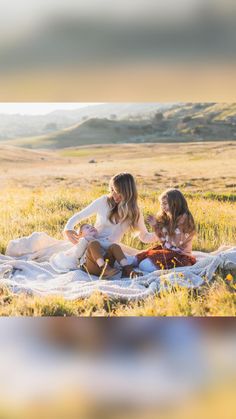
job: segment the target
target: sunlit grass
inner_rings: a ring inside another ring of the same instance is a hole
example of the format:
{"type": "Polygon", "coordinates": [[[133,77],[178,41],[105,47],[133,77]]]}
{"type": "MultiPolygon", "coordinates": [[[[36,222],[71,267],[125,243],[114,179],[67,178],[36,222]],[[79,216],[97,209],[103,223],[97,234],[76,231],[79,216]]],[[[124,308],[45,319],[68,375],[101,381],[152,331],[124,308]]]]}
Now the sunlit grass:
{"type": "MultiPolygon", "coordinates": [[[[43,298],[21,295],[17,296],[13,295],[6,289],[1,290],[0,297],[0,314],[8,316],[24,315],[31,316],[89,316],[93,315],[104,316],[168,316],[202,316],[206,315],[215,316],[235,316],[235,299],[234,272],[230,281],[226,279],[227,272],[221,272],[208,287],[195,292],[181,288],[169,290],[141,302],[123,304],[109,300],[106,296],[96,293],[86,300],[66,301],[60,296],[43,298]]],[[[51,188],[46,190],[37,188],[33,189],[7,189],[0,197],[0,252],[4,253],[9,240],[19,237],[30,235],[33,231],[43,231],[56,238],[61,239],[63,227],[70,216],[84,207],[100,195],[106,193],[105,185],[98,187],[91,187],[86,190],[77,188],[51,188]]],[[[236,210],[236,204],[234,199],[217,199],[210,195],[188,194],[189,205],[196,221],[197,229],[197,235],[194,241],[194,250],[213,251],[223,244],[230,245],[235,244],[236,230],[235,216],[236,210]]],[[[157,198],[159,191],[150,191],[140,188],[140,204],[145,215],[158,211],[158,202],[157,198]]],[[[145,246],[129,233],[124,238],[125,244],[141,249],[145,246]]]]}

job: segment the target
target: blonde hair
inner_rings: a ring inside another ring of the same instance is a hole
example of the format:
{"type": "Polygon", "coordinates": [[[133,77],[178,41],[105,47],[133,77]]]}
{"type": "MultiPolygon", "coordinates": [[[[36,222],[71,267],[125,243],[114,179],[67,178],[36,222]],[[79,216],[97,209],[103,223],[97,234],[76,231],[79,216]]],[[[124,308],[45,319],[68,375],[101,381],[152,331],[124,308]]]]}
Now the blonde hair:
{"type": "Polygon", "coordinates": [[[166,190],[160,195],[159,199],[160,203],[164,198],[167,200],[171,216],[167,215],[164,211],[160,211],[157,215],[157,221],[161,226],[165,226],[170,234],[173,233],[181,216],[186,215],[183,224],[183,231],[187,233],[191,233],[195,231],[195,224],[194,219],[188,207],[187,201],[181,191],[177,189],[172,188],[166,190]]]}
{"type": "Polygon", "coordinates": [[[121,222],[128,221],[131,229],[135,230],[140,216],[140,211],[137,202],[138,195],[135,181],[133,177],[130,173],[119,173],[112,177],[109,184],[110,188],[114,188],[115,192],[120,194],[122,197],[121,202],[117,204],[112,197],[108,195],[108,203],[111,209],[108,218],[112,223],[121,222]]]}

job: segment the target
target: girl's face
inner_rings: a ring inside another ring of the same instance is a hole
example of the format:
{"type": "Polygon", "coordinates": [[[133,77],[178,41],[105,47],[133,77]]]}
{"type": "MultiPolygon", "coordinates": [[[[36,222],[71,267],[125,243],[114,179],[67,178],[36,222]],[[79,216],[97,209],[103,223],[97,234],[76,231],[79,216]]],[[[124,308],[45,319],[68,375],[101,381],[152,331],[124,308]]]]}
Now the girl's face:
{"type": "Polygon", "coordinates": [[[113,185],[110,185],[109,190],[110,193],[115,202],[115,203],[119,204],[122,200],[122,195],[116,191],[113,185]]]}
{"type": "Polygon", "coordinates": [[[170,210],[167,198],[165,197],[163,198],[162,198],[160,203],[162,211],[168,214],[170,214],[170,210]]]}

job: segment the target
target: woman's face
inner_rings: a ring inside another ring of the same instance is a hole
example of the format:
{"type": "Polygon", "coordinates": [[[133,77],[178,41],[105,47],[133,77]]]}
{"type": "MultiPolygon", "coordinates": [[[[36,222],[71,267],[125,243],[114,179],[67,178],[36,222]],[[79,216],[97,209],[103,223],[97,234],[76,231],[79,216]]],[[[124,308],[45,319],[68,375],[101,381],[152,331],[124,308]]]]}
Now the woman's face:
{"type": "Polygon", "coordinates": [[[122,200],[122,195],[116,191],[113,185],[110,185],[109,190],[110,193],[116,204],[117,202],[117,204],[120,203],[122,200]]]}
{"type": "Polygon", "coordinates": [[[162,198],[160,203],[162,211],[164,211],[166,213],[170,213],[170,210],[167,198],[165,197],[163,198],[162,198]]]}

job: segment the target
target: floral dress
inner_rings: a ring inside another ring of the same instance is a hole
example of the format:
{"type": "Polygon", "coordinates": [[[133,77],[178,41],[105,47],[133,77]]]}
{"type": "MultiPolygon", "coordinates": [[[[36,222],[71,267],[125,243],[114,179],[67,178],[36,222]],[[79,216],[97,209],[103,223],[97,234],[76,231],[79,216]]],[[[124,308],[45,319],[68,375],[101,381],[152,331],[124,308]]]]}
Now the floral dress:
{"type": "Polygon", "coordinates": [[[141,252],[136,255],[138,262],[139,263],[147,258],[151,260],[154,265],[159,269],[171,269],[175,267],[190,266],[196,263],[196,258],[192,254],[192,243],[194,236],[195,232],[190,232],[192,233],[185,232],[183,226],[186,218],[186,214],[182,214],[179,218],[177,222],[176,228],[173,234],[171,236],[168,232],[168,228],[164,226],[160,226],[158,223],[153,227],[160,244],[154,246],[141,252]]]}

